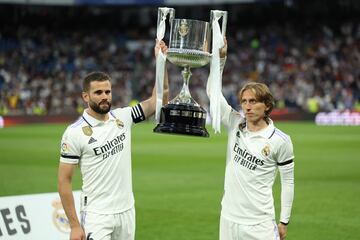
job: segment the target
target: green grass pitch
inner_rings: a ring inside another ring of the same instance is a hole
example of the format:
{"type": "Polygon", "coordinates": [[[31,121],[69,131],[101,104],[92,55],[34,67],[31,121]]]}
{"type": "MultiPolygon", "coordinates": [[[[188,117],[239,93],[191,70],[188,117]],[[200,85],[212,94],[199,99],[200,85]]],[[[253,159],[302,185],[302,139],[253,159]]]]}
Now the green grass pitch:
{"type": "MultiPolygon", "coordinates": [[[[220,205],[223,187],[226,145],[226,134],[214,135],[209,127],[211,138],[201,138],[158,134],[152,133],[153,123],[143,123],[134,127],[132,136],[133,164],[133,178],[136,203],[137,221],[136,238],[142,240],[146,239],[157,240],[218,240],[218,228],[220,205]]],[[[295,156],[295,199],[287,240],[359,240],[360,220],[360,127],[320,127],[310,123],[289,123],[281,122],[276,125],[293,138],[295,156]]],[[[57,168],[59,159],[60,139],[66,125],[30,125],[0,129],[0,196],[48,192],[56,192],[57,168]]],[[[279,182],[277,178],[274,194],[277,210],[279,207],[279,182]]],[[[81,182],[79,172],[74,180],[74,187],[79,190],[81,182]]]]}

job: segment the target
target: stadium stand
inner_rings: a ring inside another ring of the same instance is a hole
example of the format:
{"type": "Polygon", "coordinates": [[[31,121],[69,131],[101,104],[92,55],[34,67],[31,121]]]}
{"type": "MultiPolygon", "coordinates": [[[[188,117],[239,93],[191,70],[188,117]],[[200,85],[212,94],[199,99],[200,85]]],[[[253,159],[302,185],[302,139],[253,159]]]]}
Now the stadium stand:
{"type": "MultiPolygon", "coordinates": [[[[109,72],[114,80],[113,96],[115,105],[127,105],[134,101],[141,100],[150,94],[155,78],[153,47],[156,29],[157,6],[90,7],[86,6],[42,6],[3,4],[0,8],[0,116],[77,114],[83,110],[83,104],[80,94],[82,77],[91,71],[98,70],[109,72]]],[[[282,3],[232,4],[198,7],[183,7],[177,11],[177,16],[208,21],[209,10],[219,8],[229,11],[229,20],[227,34],[229,45],[229,52],[223,78],[223,93],[233,106],[237,106],[236,91],[247,81],[259,81],[267,83],[275,94],[277,109],[315,113],[321,111],[344,110],[360,111],[360,25],[358,20],[359,4],[342,6],[334,16],[337,0],[326,9],[313,7],[311,12],[304,11],[306,7],[295,1],[274,1],[282,3]]],[[[194,69],[190,84],[190,89],[195,100],[205,107],[208,103],[205,90],[208,73],[208,66],[200,69],[194,69]]],[[[179,68],[170,65],[170,82],[172,95],[177,94],[181,87],[182,80],[179,68]]]]}

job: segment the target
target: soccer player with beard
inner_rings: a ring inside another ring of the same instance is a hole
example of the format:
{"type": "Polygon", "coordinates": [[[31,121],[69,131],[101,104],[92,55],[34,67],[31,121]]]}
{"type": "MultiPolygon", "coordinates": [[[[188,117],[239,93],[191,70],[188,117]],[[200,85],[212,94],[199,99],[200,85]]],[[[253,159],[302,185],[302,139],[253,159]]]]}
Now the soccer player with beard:
{"type": "MultiPolygon", "coordinates": [[[[220,231],[219,236],[220,240],[284,240],[287,233],[287,226],[289,222],[294,194],[294,161],[293,146],[290,137],[276,127],[269,116],[274,106],[274,99],[266,84],[251,82],[244,85],[238,95],[242,113],[233,109],[222,96],[220,105],[221,111],[221,120],[227,129],[228,137],[226,164],[225,172],[224,193],[221,204],[220,231]],[[278,170],[280,174],[281,186],[281,208],[279,224],[276,224],[272,188],[278,170]]],[[[223,68],[227,51],[227,45],[225,40],[225,46],[220,50],[221,64],[223,68]]]]}
{"type": "MultiPolygon", "coordinates": [[[[154,90],[150,98],[133,107],[118,108],[111,110],[112,90],[110,76],[102,72],[92,72],[83,79],[83,91],[82,96],[88,107],[80,118],[66,129],[63,135],[61,143],[61,154],[58,175],[58,189],[65,212],[68,218],[71,229],[70,240],[133,240],[135,236],[135,215],[134,200],[132,188],[131,157],[131,127],[136,123],[143,121],[155,112],[156,102],[156,95],[154,90]],[[72,178],[77,164],[80,168],[82,177],[81,210],[81,221],[77,218],[72,191],[72,178]]],[[[167,72],[165,72],[163,101],[168,102],[168,85],[167,72]]],[[[161,49],[164,54],[167,50],[167,45],[162,41],[155,45],[155,55],[161,49]]]]}

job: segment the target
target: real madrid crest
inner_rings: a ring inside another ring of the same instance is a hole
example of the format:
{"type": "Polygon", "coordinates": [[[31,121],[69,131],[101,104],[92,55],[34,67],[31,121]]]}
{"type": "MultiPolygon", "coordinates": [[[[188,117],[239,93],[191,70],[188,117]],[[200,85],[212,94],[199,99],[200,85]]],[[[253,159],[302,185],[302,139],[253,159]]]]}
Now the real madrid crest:
{"type": "Polygon", "coordinates": [[[71,229],[69,224],[60,199],[55,199],[57,200],[52,201],[53,211],[52,217],[53,219],[53,223],[59,231],[63,232],[64,233],[70,233],[71,229]]]}
{"type": "Polygon", "coordinates": [[[90,126],[86,126],[82,127],[82,129],[83,133],[87,136],[91,136],[93,132],[90,126]]]}
{"type": "Polygon", "coordinates": [[[238,127],[240,131],[243,131],[244,130],[246,126],[246,122],[243,122],[239,124],[238,127]]]}
{"type": "Polygon", "coordinates": [[[117,128],[121,128],[120,129],[124,127],[124,124],[120,119],[116,119],[116,125],[119,127],[117,128]]]}
{"type": "Polygon", "coordinates": [[[267,143],[264,148],[262,150],[262,154],[267,157],[268,155],[269,157],[270,151],[270,147],[267,143]]]}
{"type": "Polygon", "coordinates": [[[187,21],[185,19],[181,20],[181,21],[178,32],[179,32],[180,36],[183,37],[187,35],[189,31],[189,29],[187,21]]]}

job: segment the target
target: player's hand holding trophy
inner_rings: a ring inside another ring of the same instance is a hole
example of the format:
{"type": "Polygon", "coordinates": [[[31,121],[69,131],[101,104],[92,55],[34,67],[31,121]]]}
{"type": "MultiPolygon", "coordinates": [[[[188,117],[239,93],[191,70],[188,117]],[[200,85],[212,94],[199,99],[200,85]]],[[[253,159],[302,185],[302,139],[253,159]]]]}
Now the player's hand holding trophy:
{"type": "MultiPolygon", "coordinates": [[[[162,55],[157,59],[156,74],[157,108],[155,117],[158,123],[153,132],[161,133],[180,134],[205,137],[209,137],[209,134],[205,127],[207,113],[191,96],[189,88],[189,82],[191,75],[191,68],[196,68],[206,66],[210,61],[210,74],[208,84],[216,85],[217,92],[221,93],[221,76],[220,67],[219,50],[223,45],[223,39],[226,30],[227,16],[227,11],[211,10],[210,15],[210,23],[204,21],[188,19],[175,19],[175,11],[173,8],[158,8],[157,39],[161,41],[165,33],[167,16],[169,15],[170,31],[170,36],[169,47],[166,56],[162,55]],[[162,88],[164,72],[164,67],[166,58],[172,63],[182,68],[183,86],[179,94],[166,105],[162,107],[162,88]],[[222,16],[222,26],[221,31],[218,22],[222,16]],[[212,53],[209,51],[212,46],[212,53]]],[[[219,117],[219,111],[211,111],[213,121],[217,120],[217,125],[220,126],[219,117]]],[[[210,99],[210,109],[220,109],[216,105],[218,101],[216,99],[210,99]]],[[[211,96],[217,97],[216,93],[211,96]]]]}

